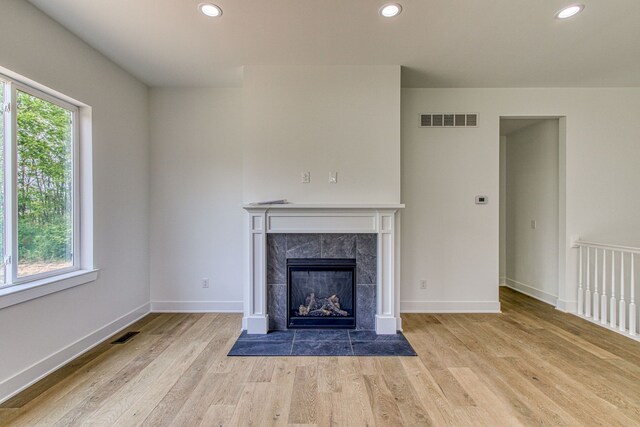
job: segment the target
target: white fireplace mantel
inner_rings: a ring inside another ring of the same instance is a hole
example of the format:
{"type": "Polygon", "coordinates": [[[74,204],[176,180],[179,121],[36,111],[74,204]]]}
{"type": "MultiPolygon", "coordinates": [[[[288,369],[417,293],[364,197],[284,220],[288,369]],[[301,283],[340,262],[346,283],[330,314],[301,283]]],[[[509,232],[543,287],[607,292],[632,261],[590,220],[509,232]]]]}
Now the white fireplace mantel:
{"type": "Polygon", "coordinates": [[[244,301],[243,328],[250,334],[263,334],[268,332],[267,294],[266,271],[267,233],[377,233],[377,302],[375,327],[378,334],[393,334],[402,329],[399,311],[399,210],[405,208],[403,204],[320,205],[306,204],[285,204],[283,205],[243,205],[248,214],[248,275],[244,301]]]}

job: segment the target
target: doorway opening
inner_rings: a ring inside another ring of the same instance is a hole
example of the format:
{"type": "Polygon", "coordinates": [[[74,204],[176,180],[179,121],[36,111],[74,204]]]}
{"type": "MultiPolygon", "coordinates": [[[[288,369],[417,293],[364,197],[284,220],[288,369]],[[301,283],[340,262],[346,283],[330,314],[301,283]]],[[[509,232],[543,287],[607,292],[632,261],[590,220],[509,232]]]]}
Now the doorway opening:
{"type": "Polygon", "coordinates": [[[564,265],[561,261],[564,256],[564,158],[564,118],[552,117],[500,117],[500,286],[506,286],[545,302],[557,306],[560,290],[564,285],[561,279],[564,265]]]}

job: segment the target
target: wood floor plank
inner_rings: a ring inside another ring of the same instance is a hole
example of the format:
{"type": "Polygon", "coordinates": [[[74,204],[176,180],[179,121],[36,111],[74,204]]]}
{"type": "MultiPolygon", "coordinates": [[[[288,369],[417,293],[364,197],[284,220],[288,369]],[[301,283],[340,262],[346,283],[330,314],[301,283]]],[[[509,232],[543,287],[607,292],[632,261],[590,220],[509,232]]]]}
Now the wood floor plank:
{"type": "Polygon", "coordinates": [[[154,367],[158,370],[165,369],[165,373],[156,375],[152,372],[142,373],[151,379],[147,382],[141,381],[127,389],[121,391],[120,403],[129,400],[130,406],[115,419],[118,426],[135,426],[147,421],[151,413],[160,407],[160,415],[152,419],[153,425],[158,425],[168,418],[162,409],[175,408],[180,400],[183,394],[188,394],[194,382],[197,383],[200,373],[217,349],[216,343],[211,343],[209,330],[216,319],[216,314],[203,316],[200,322],[201,326],[196,325],[186,334],[177,341],[173,353],[168,349],[165,354],[166,363],[164,368],[162,364],[150,365],[147,369],[154,367]],[[139,396],[134,399],[126,399],[130,394],[139,396]]]}
{"type": "Polygon", "coordinates": [[[179,322],[157,340],[148,352],[140,354],[135,360],[121,369],[112,380],[105,384],[87,397],[77,406],[73,408],[58,421],[54,424],[59,427],[77,425],[81,425],[83,419],[93,414],[98,408],[106,403],[106,402],[132,379],[136,377],[150,364],[183,333],[191,327],[198,320],[197,316],[183,316],[179,322]]]}
{"type": "Polygon", "coordinates": [[[411,383],[415,392],[426,411],[432,424],[437,426],[446,425],[453,425],[455,419],[452,408],[442,390],[437,382],[430,372],[419,359],[413,358],[403,358],[401,362],[407,374],[407,378],[411,383]]]}
{"type": "MultiPolygon", "coordinates": [[[[115,349],[111,343],[113,336],[98,345],[94,347],[51,374],[36,383],[23,392],[17,395],[3,403],[0,408],[21,408],[44,393],[52,387],[59,387],[62,382],[70,378],[77,372],[89,366],[97,359],[105,356],[105,353],[110,350],[115,349]]],[[[115,335],[121,335],[127,331],[144,331],[166,322],[166,319],[152,313],[115,335]]]]}
{"type": "Polygon", "coordinates": [[[276,360],[272,357],[259,357],[256,361],[255,365],[253,369],[249,376],[249,381],[254,382],[270,382],[275,368],[276,360]]]}
{"type": "Polygon", "coordinates": [[[418,398],[417,394],[408,378],[401,361],[399,358],[381,358],[379,362],[382,373],[388,389],[394,398],[401,415],[404,424],[409,425],[433,425],[433,421],[418,398]]]}
{"type": "Polygon", "coordinates": [[[338,366],[338,358],[336,357],[318,358],[318,391],[324,393],[340,393],[342,389],[342,380],[343,376],[340,374],[338,366]]]}
{"type": "Polygon", "coordinates": [[[199,318],[185,333],[175,338],[173,343],[164,351],[160,354],[133,379],[112,395],[112,400],[115,404],[100,405],[87,417],[83,420],[81,424],[96,425],[126,425],[131,423],[135,425],[141,423],[155,406],[170,389],[206,346],[206,342],[199,338],[211,324],[211,318],[204,316],[199,318]],[[168,371],[172,375],[165,375],[168,371]]]}
{"type": "Polygon", "coordinates": [[[5,409],[0,408],[0,425],[9,425],[10,423],[14,423],[16,419],[20,416],[22,412],[19,408],[3,408],[5,409]]]}
{"type": "Polygon", "coordinates": [[[414,334],[407,332],[408,337],[413,344],[422,362],[429,370],[434,377],[450,403],[455,406],[475,406],[475,402],[456,380],[455,378],[447,368],[453,366],[466,366],[466,362],[461,361],[459,353],[452,350],[448,347],[446,341],[441,340],[438,334],[434,334],[430,329],[440,325],[439,321],[435,323],[429,320],[426,324],[419,321],[423,320],[423,316],[418,316],[413,320],[418,320],[415,326],[417,332],[414,334]]]}
{"type": "MultiPolygon", "coordinates": [[[[106,384],[112,381],[114,376],[132,361],[138,358],[140,354],[145,353],[158,341],[159,336],[151,336],[146,333],[158,324],[165,323],[168,318],[158,318],[139,328],[137,324],[132,325],[131,329],[143,331],[124,345],[113,345],[107,349],[98,357],[94,358],[81,368],[51,387],[46,391],[25,405],[20,417],[16,421],[15,425],[52,425],[68,412],[73,410],[91,394],[106,384]]],[[[110,343],[113,337],[104,341],[110,343]]]]}
{"type": "Polygon", "coordinates": [[[125,345],[102,343],[42,381],[0,405],[0,426],[92,425],[144,426],[217,426],[240,425],[269,426],[453,426],[544,425],[563,426],[586,425],[619,426],[640,425],[640,344],[514,291],[501,288],[502,314],[403,314],[404,332],[419,357],[227,357],[240,331],[240,314],[154,314],[131,326],[142,332],[125,345]]]}
{"type": "Polygon", "coordinates": [[[372,402],[367,391],[364,375],[360,370],[360,358],[350,358],[339,358],[338,362],[340,367],[341,375],[343,375],[341,398],[349,406],[349,419],[346,425],[361,426],[371,426],[375,425],[372,402]]]}
{"type": "Polygon", "coordinates": [[[399,426],[403,425],[402,418],[400,411],[394,397],[391,393],[386,384],[382,375],[365,375],[364,380],[374,416],[376,425],[399,426]]]}
{"type": "Polygon", "coordinates": [[[247,382],[243,388],[242,394],[238,402],[235,406],[236,407],[229,425],[238,426],[257,426],[266,425],[263,420],[268,403],[266,397],[269,390],[269,384],[262,382],[247,382]]]}
{"type": "Polygon", "coordinates": [[[449,368],[458,381],[468,392],[479,406],[485,409],[489,416],[495,423],[495,425],[510,426],[520,426],[522,425],[514,413],[513,409],[489,389],[470,368],[449,368]]]}
{"type": "Polygon", "coordinates": [[[211,405],[207,410],[204,415],[200,424],[193,424],[205,427],[218,426],[225,426],[230,425],[231,420],[234,412],[236,408],[236,405],[211,405]]]}
{"type": "Polygon", "coordinates": [[[169,425],[197,386],[204,378],[204,374],[209,368],[215,359],[224,355],[220,353],[220,348],[227,340],[227,334],[231,331],[228,329],[234,326],[228,322],[218,321],[216,325],[216,331],[210,335],[210,339],[207,345],[191,365],[162,398],[148,415],[142,424],[146,426],[154,426],[169,425]]]}
{"type": "Polygon", "coordinates": [[[311,366],[297,366],[296,368],[292,394],[292,400],[289,413],[288,422],[292,424],[316,424],[318,415],[316,405],[318,398],[318,389],[317,366],[309,365],[311,366]]]}
{"type": "Polygon", "coordinates": [[[256,358],[227,358],[226,351],[220,357],[204,375],[204,379],[197,386],[189,398],[178,412],[172,425],[181,425],[185,426],[198,425],[202,423],[210,406],[225,405],[231,405],[236,406],[240,399],[249,375],[255,363],[256,358]],[[221,373],[216,370],[220,366],[219,359],[233,359],[234,365],[228,364],[228,372],[221,373]]]}

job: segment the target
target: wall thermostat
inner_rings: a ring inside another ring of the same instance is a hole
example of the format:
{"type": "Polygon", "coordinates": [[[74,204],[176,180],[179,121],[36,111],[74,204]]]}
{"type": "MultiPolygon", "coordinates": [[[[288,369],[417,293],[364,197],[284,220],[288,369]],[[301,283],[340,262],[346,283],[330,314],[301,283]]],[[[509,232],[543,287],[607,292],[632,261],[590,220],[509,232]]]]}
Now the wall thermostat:
{"type": "Polygon", "coordinates": [[[478,204],[487,204],[488,202],[488,197],[486,196],[482,196],[476,196],[475,199],[475,203],[478,204]]]}

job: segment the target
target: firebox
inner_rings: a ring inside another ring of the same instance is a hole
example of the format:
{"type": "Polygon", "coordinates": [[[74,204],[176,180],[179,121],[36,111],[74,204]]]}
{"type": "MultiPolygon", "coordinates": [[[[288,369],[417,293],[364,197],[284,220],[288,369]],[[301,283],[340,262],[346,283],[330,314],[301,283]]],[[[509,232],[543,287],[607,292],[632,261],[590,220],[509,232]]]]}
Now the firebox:
{"type": "Polygon", "coordinates": [[[355,309],[356,299],[355,295],[356,283],[356,259],[300,258],[288,258],[287,263],[287,322],[288,328],[333,328],[352,329],[356,327],[355,309]]]}

